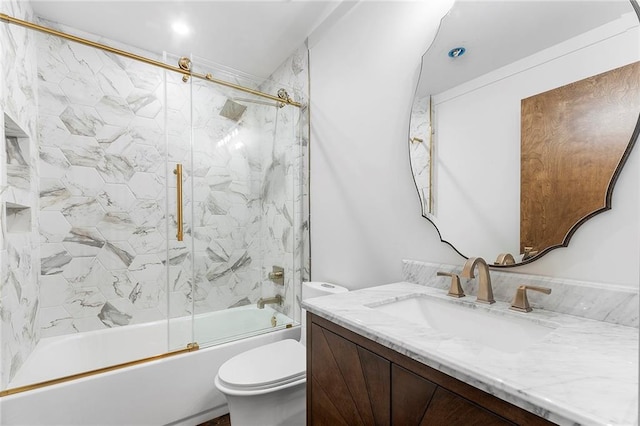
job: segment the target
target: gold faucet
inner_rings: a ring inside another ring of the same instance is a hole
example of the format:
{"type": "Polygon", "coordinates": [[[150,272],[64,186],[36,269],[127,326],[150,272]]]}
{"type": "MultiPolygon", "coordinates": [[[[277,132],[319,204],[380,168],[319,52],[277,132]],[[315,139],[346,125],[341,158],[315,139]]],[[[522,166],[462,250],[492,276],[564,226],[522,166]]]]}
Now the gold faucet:
{"type": "Polygon", "coordinates": [[[512,254],[508,253],[503,253],[499,254],[495,262],[493,263],[496,265],[511,265],[515,264],[515,259],[512,254]]]}
{"type": "Polygon", "coordinates": [[[495,302],[493,295],[489,271],[489,267],[484,259],[480,257],[476,257],[474,258],[469,258],[465,263],[462,271],[461,276],[467,278],[475,278],[474,271],[477,264],[478,268],[479,276],[479,282],[476,302],[490,304],[495,302]]]}
{"type": "Polygon", "coordinates": [[[257,302],[257,306],[259,309],[263,309],[266,303],[267,304],[277,304],[281,306],[283,304],[283,300],[282,295],[278,294],[274,297],[268,298],[260,298],[257,302]]]}

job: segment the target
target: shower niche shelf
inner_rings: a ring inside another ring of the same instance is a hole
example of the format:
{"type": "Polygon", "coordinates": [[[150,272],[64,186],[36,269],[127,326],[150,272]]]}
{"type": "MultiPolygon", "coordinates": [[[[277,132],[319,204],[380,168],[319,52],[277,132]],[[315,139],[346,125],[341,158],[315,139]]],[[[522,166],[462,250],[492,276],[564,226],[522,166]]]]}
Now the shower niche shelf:
{"type": "Polygon", "coordinates": [[[5,149],[6,169],[7,173],[6,182],[9,187],[25,190],[29,190],[31,186],[30,154],[30,142],[29,137],[24,130],[11,119],[8,115],[4,114],[5,149]]]}
{"type": "Polygon", "coordinates": [[[8,233],[26,233],[31,232],[31,209],[30,207],[12,203],[6,203],[5,208],[6,228],[8,233]]]}
{"type": "Polygon", "coordinates": [[[20,126],[6,114],[3,114],[4,122],[5,152],[3,168],[6,172],[6,184],[0,193],[4,193],[3,198],[4,215],[7,233],[28,233],[32,231],[32,210],[31,201],[33,197],[30,195],[32,171],[30,166],[31,150],[30,138],[20,126]]]}

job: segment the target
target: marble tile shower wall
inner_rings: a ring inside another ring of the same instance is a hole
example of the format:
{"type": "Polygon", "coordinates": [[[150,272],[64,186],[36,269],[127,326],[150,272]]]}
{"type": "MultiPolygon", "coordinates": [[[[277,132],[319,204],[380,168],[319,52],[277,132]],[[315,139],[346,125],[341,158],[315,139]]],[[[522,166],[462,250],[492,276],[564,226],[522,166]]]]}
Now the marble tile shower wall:
{"type": "MultiPolygon", "coordinates": [[[[43,337],[98,329],[163,318],[167,305],[162,303],[164,261],[166,257],[164,238],[166,223],[166,169],[163,164],[166,145],[164,134],[163,73],[153,67],[51,36],[38,34],[38,49],[40,153],[40,169],[41,303],[39,320],[43,337]]],[[[58,26],[63,31],[78,32],[58,26]]],[[[47,26],[57,26],[46,21],[47,26]]]]}
{"type": "Polygon", "coordinates": [[[263,242],[265,208],[263,174],[278,174],[293,167],[281,164],[274,173],[263,171],[261,152],[263,140],[273,140],[273,128],[255,128],[254,123],[261,123],[259,108],[249,107],[239,123],[218,115],[227,98],[216,85],[192,80],[192,87],[181,82],[180,77],[167,72],[165,105],[163,71],[75,44],[41,35],[39,39],[39,69],[41,98],[41,180],[42,297],[40,319],[43,337],[124,325],[220,309],[254,302],[262,295],[263,253],[270,250],[263,242]],[[175,241],[175,178],[171,172],[177,162],[185,164],[185,241],[175,241]],[[190,130],[194,133],[193,165],[189,148],[190,130]],[[169,294],[168,308],[166,301],[167,282],[169,294]]]}
{"type": "MultiPolygon", "coordinates": [[[[171,316],[207,312],[256,302],[260,295],[260,231],[262,224],[258,192],[261,167],[259,159],[260,138],[270,130],[255,128],[252,118],[253,112],[251,104],[238,121],[223,117],[220,113],[231,94],[223,94],[219,87],[203,81],[193,80],[192,87],[193,166],[186,169],[185,176],[185,247],[170,239],[170,260],[171,316]],[[189,254],[193,246],[193,255],[189,254]]],[[[169,212],[175,212],[175,201],[173,196],[170,200],[169,212]]],[[[170,163],[179,159],[170,153],[170,163]]],[[[188,159],[184,159],[185,165],[192,162],[188,159]]]]}
{"type": "MultiPolygon", "coordinates": [[[[303,215],[290,205],[302,199],[293,193],[294,183],[302,187],[301,167],[290,162],[300,159],[297,121],[290,107],[280,109],[250,105],[239,122],[219,115],[229,94],[223,94],[218,86],[195,79],[185,86],[180,77],[167,72],[165,88],[163,72],[148,66],[41,34],[39,46],[41,156],[41,180],[42,298],[40,318],[43,337],[124,325],[253,303],[266,291],[262,288],[271,265],[287,263],[293,271],[293,244],[301,245],[302,233],[290,228],[303,215]],[[175,178],[172,171],[176,163],[184,163],[185,241],[175,240],[175,178]],[[287,153],[272,161],[276,139],[277,150],[287,153]],[[193,165],[189,147],[193,129],[193,165]],[[168,282],[169,304],[164,290],[168,282]],[[271,259],[262,263],[268,252],[271,259]]],[[[293,73],[301,67],[289,65],[288,72],[298,79],[306,78],[306,72],[293,73]]],[[[130,50],[109,40],[101,42],[130,50]]],[[[58,25],[62,31],[80,33],[58,25]]],[[[297,265],[306,265],[297,258],[297,265]]]]}
{"type": "MultiPolygon", "coordinates": [[[[293,235],[291,222],[275,229],[271,224],[269,211],[293,211],[291,192],[295,170],[299,171],[300,165],[291,161],[300,159],[288,157],[273,161],[274,146],[288,153],[299,137],[291,117],[293,108],[287,107],[280,109],[267,105],[236,99],[239,103],[247,108],[237,121],[222,117],[221,113],[228,99],[239,97],[246,99],[246,95],[225,91],[224,95],[208,83],[194,79],[192,120],[193,136],[193,169],[187,170],[188,192],[184,215],[191,217],[190,230],[184,241],[193,240],[194,256],[188,255],[188,249],[172,243],[169,266],[172,312],[199,313],[254,303],[262,296],[272,296],[274,291],[280,293],[267,278],[272,265],[285,266],[287,253],[277,248],[285,238],[281,235],[293,235]],[[189,280],[192,275],[194,281],[193,292],[189,280]]],[[[231,77],[234,83],[275,94],[277,89],[253,86],[247,79],[231,77]]],[[[286,280],[293,281],[293,273],[286,273],[286,280]]],[[[210,72],[217,76],[215,69],[205,69],[203,73],[210,72]]],[[[171,198],[169,212],[175,210],[171,198]]],[[[196,63],[195,68],[209,65],[196,63]]]]}
{"type": "MultiPolygon", "coordinates": [[[[22,141],[13,147],[25,147],[29,155],[8,149],[3,136],[0,158],[4,164],[23,157],[29,168],[29,175],[16,174],[19,185],[7,185],[6,167],[0,175],[2,206],[1,260],[2,384],[4,388],[40,338],[123,325],[252,303],[260,296],[274,293],[266,276],[273,263],[287,267],[287,294],[296,298],[282,310],[291,313],[300,292],[292,284],[308,277],[308,251],[293,252],[308,245],[304,165],[290,161],[307,160],[296,139],[308,140],[305,108],[249,108],[238,124],[218,115],[227,97],[210,85],[193,86],[194,109],[191,118],[190,87],[168,72],[165,85],[163,72],[145,65],[51,37],[3,24],[0,29],[2,71],[0,89],[3,110],[27,135],[27,146],[22,141]],[[184,243],[175,241],[175,181],[171,172],[176,161],[186,164],[185,175],[187,232],[184,243]],[[6,204],[31,207],[31,231],[17,233],[7,229],[6,204]],[[191,169],[189,146],[192,118],[195,137],[194,165],[191,169]],[[230,143],[234,138],[243,140],[244,147],[230,143]],[[171,296],[167,307],[166,288],[171,296]]],[[[293,87],[292,97],[306,104],[307,82],[306,48],[299,49],[272,77],[293,87]]],[[[1,2],[2,12],[28,20],[36,20],[26,2],[1,2]]],[[[96,40],[95,36],[48,22],[43,24],[96,40]]],[[[275,93],[280,84],[266,85],[259,89],[275,93]]],[[[135,49],[99,38],[101,42],[128,50],[135,49]]]]}
{"type": "Polygon", "coordinates": [[[264,115],[260,118],[264,127],[273,129],[273,138],[263,141],[262,150],[262,161],[265,166],[261,180],[262,184],[262,213],[266,222],[263,230],[264,266],[263,277],[267,276],[274,264],[285,268],[285,286],[284,291],[268,280],[263,282],[262,288],[265,298],[281,292],[284,296],[285,302],[282,308],[274,307],[300,322],[300,310],[301,282],[309,280],[310,275],[308,193],[308,149],[309,139],[308,106],[309,81],[308,74],[308,49],[303,45],[298,48],[272,75],[269,81],[262,85],[260,89],[268,93],[276,93],[285,84],[290,96],[302,104],[302,108],[285,107],[279,110],[277,115],[264,115]]]}
{"type": "Polygon", "coordinates": [[[431,158],[430,148],[431,144],[430,107],[430,98],[425,97],[414,100],[411,117],[409,136],[412,140],[409,144],[410,156],[410,161],[416,187],[421,203],[423,215],[429,213],[431,200],[430,194],[431,178],[431,168],[430,164],[431,158]],[[421,139],[422,142],[413,141],[414,138],[421,139]]]}
{"type": "MultiPolygon", "coordinates": [[[[26,30],[5,24],[0,24],[0,138],[0,225],[0,343],[0,386],[4,388],[29,355],[39,339],[37,317],[39,302],[38,274],[39,266],[39,239],[35,217],[38,206],[37,175],[38,166],[37,135],[37,94],[36,49],[35,34],[26,30]]],[[[0,11],[22,19],[33,19],[33,14],[28,3],[10,0],[0,2],[0,11]]]]}

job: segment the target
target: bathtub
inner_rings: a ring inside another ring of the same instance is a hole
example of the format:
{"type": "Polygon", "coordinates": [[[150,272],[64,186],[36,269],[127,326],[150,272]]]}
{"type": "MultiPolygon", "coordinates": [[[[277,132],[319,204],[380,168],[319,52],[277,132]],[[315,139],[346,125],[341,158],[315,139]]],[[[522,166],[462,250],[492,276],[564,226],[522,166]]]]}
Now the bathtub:
{"type": "Polygon", "coordinates": [[[193,331],[201,349],[33,390],[3,397],[0,401],[0,425],[195,425],[228,412],[225,399],[212,383],[220,365],[232,356],[257,346],[288,338],[300,339],[300,326],[288,327],[294,321],[270,308],[258,309],[252,305],[196,316],[194,322],[188,317],[137,325],[42,339],[10,384],[11,388],[39,382],[153,356],[167,352],[167,348],[183,348],[192,340],[193,331]]]}

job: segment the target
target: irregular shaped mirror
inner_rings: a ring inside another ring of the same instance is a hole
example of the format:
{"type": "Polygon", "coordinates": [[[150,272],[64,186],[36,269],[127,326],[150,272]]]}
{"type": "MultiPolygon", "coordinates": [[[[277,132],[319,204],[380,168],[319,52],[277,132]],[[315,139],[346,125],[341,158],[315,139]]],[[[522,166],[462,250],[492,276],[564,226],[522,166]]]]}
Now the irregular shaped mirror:
{"type": "Polygon", "coordinates": [[[610,209],[614,184],[638,136],[640,105],[640,51],[639,9],[636,0],[612,0],[608,1],[457,1],[442,22],[436,38],[423,57],[420,77],[411,115],[409,142],[411,165],[424,216],[436,226],[442,239],[464,256],[481,256],[499,266],[510,266],[531,262],[555,248],[566,246],[577,228],[594,215],[610,209]]]}

